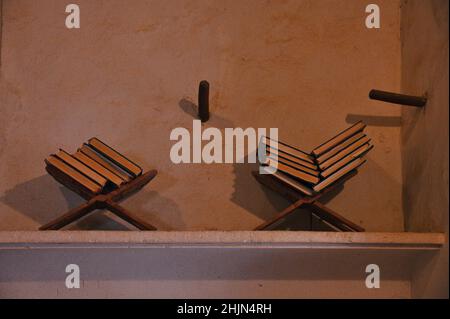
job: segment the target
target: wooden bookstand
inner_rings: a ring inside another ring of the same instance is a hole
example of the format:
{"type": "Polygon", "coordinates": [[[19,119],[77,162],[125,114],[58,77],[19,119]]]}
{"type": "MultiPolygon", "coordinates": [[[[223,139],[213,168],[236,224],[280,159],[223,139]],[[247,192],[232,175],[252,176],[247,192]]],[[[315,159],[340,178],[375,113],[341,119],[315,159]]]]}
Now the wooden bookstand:
{"type": "Polygon", "coordinates": [[[79,192],[76,186],[67,180],[56,171],[52,171],[52,167],[46,167],[50,175],[51,175],[62,184],[81,195],[81,196],[89,201],[77,207],[72,209],[65,214],[40,227],[39,230],[57,230],[79,219],[97,209],[107,209],[118,216],[141,230],[156,230],[155,227],[142,220],[137,217],[132,215],[129,211],[117,204],[118,201],[139,190],[153,179],[157,174],[157,170],[152,170],[134,179],[130,182],[107,194],[102,194],[96,195],[83,192],[79,192]]]}
{"type": "Polygon", "coordinates": [[[115,188],[104,188],[101,192],[95,193],[91,191],[75,180],[54,166],[47,164],[46,170],[56,180],[88,201],[77,207],[70,210],[63,215],[40,227],[39,230],[57,230],[79,219],[97,209],[107,209],[119,217],[141,230],[157,230],[154,226],[133,215],[127,210],[119,205],[117,202],[126,197],[138,191],[151,181],[157,174],[157,170],[151,170],[143,174],[138,175],[119,187],[115,188]]]}
{"type": "Polygon", "coordinates": [[[357,170],[353,170],[342,178],[326,188],[319,193],[312,196],[307,196],[297,191],[268,174],[262,175],[256,171],[252,172],[257,181],[278,193],[293,203],[270,220],[258,226],[253,230],[263,230],[269,227],[269,226],[291,214],[298,208],[303,208],[308,210],[312,213],[341,231],[358,232],[363,232],[365,229],[346,219],[339,214],[330,209],[319,202],[318,201],[323,195],[332,191],[349,179],[357,174],[357,170]]]}

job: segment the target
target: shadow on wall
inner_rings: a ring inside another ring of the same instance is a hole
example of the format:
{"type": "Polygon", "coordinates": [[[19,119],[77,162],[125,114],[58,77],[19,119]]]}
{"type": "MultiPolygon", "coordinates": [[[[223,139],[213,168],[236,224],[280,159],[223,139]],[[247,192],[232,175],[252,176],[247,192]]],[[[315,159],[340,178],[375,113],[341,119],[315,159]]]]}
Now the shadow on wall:
{"type": "MultiPolygon", "coordinates": [[[[183,220],[178,204],[173,200],[163,196],[157,191],[147,189],[143,189],[134,196],[127,199],[125,204],[126,208],[138,217],[149,222],[159,230],[166,231],[179,230],[183,230],[186,226],[183,220]]],[[[161,185],[155,186],[150,184],[149,188],[156,187],[159,191],[163,191],[161,185]]]]}
{"type": "Polygon", "coordinates": [[[76,221],[64,228],[66,230],[114,230],[118,231],[123,230],[133,230],[137,228],[135,228],[111,213],[107,211],[101,210],[97,210],[77,221],[76,221]]]}
{"type": "Polygon", "coordinates": [[[360,121],[362,121],[369,126],[392,127],[400,127],[402,124],[402,117],[398,116],[377,116],[367,115],[351,114],[351,113],[346,116],[346,122],[350,124],[354,124],[360,121]]]}
{"type": "MultiPolygon", "coordinates": [[[[65,187],[60,185],[49,175],[43,175],[28,181],[17,185],[13,188],[5,192],[0,201],[32,219],[42,225],[60,216],[72,208],[76,207],[85,201],[85,200],[65,187]]],[[[131,212],[155,225],[159,229],[166,230],[167,226],[163,222],[158,220],[159,216],[158,212],[144,213],[139,213],[147,210],[144,207],[147,201],[156,207],[168,207],[172,214],[179,214],[176,204],[153,191],[147,192],[143,191],[135,195],[135,199],[129,208],[131,212]]],[[[104,210],[98,210],[67,226],[65,229],[72,230],[133,230],[135,228],[109,212],[104,210]]]]}
{"type": "Polygon", "coordinates": [[[11,189],[6,191],[2,197],[0,197],[0,201],[34,220],[39,223],[43,224],[63,213],[69,209],[78,205],[85,201],[82,198],[59,184],[49,175],[43,175],[19,184],[18,184],[11,189]]]}
{"type": "Polygon", "coordinates": [[[275,213],[280,211],[289,204],[289,202],[277,194],[259,184],[252,176],[252,171],[256,171],[260,168],[258,163],[248,163],[248,154],[244,159],[244,163],[233,163],[233,171],[235,176],[234,181],[234,190],[231,197],[232,201],[249,212],[261,219],[266,220],[270,219],[275,213]]]}
{"type": "MultiPolygon", "coordinates": [[[[235,123],[225,118],[219,116],[212,112],[210,112],[210,119],[206,122],[209,127],[215,127],[220,129],[229,128],[233,128],[235,123]]],[[[199,120],[198,113],[198,106],[187,98],[182,98],[179,102],[179,106],[181,110],[193,118],[199,120]]]]}
{"type": "MultiPolygon", "coordinates": [[[[404,231],[403,222],[403,216],[401,200],[401,183],[375,161],[369,155],[365,164],[359,168],[359,174],[347,183],[346,188],[347,188],[342,197],[352,197],[356,200],[347,203],[339,197],[332,204],[337,206],[337,211],[341,213],[347,218],[357,223],[366,229],[366,231],[383,232],[400,232],[404,231]],[[389,193],[391,200],[387,201],[379,200],[379,198],[384,196],[389,193]],[[378,214],[370,214],[369,211],[376,211],[378,214]]],[[[374,149],[378,152],[389,151],[389,149],[384,149],[382,144],[377,144],[374,149]]]]}

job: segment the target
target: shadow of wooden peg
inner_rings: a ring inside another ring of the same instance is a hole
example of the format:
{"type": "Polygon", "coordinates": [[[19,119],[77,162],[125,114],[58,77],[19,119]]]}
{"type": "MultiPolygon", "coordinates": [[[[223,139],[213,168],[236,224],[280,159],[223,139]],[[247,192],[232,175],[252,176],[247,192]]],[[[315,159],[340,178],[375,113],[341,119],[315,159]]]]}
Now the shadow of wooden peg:
{"type": "Polygon", "coordinates": [[[414,96],[395,93],[384,91],[372,89],[369,93],[369,98],[375,100],[391,103],[404,105],[418,107],[424,107],[427,102],[427,95],[419,96],[414,96]]]}

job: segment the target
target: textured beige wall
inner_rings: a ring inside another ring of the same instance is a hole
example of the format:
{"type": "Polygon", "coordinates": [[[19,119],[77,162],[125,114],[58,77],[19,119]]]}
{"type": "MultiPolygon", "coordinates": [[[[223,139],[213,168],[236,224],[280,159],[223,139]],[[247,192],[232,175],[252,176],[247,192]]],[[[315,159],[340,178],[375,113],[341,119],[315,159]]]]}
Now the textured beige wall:
{"type": "MultiPolygon", "coordinates": [[[[48,0],[5,0],[3,16],[2,76],[0,84],[0,229],[34,229],[82,201],[45,174],[43,159],[61,146],[71,152],[90,136],[98,136],[130,156],[146,168],[157,168],[161,173],[148,187],[123,204],[162,230],[251,229],[287,205],[285,201],[259,186],[250,175],[253,165],[173,165],[169,158],[169,133],[175,127],[192,127],[191,105],[182,99],[195,102],[198,82],[204,79],[210,80],[212,118],[204,127],[279,127],[280,138],[307,150],[359,119],[365,119],[375,147],[361,171],[329,205],[370,231],[403,231],[400,141],[400,108],[368,100],[367,95],[371,88],[399,91],[400,87],[399,1],[378,0],[382,14],[382,29],[370,30],[364,26],[366,1],[295,0],[291,1],[229,0],[128,1],[122,0],[96,1],[78,0],[81,10],[81,30],[68,30],[64,26],[66,1],[48,0]]],[[[119,222],[98,214],[79,223],[78,228],[125,228],[119,222]]]]}
{"type": "Polygon", "coordinates": [[[1,63],[2,41],[2,14],[3,0],[0,0],[0,73],[1,71],[1,63]]]}
{"type": "Polygon", "coordinates": [[[425,109],[403,108],[402,115],[404,120],[402,134],[405,227],[409,231],[438,231],[447,233],[447,246],[430,262],[420,263],[417,268],[417,274],[413,283],[413,295],[419,297],[448,297],[448,241],[449,173],[448,167],[449,157],[449,92],[448,61],[449,57],[448,38],[448,1],[442,0],[423,1],[419,0],[404,1],[402,8],[402,90],[407,93],[419,95],[426,91],[430,97],[425,109]]]}

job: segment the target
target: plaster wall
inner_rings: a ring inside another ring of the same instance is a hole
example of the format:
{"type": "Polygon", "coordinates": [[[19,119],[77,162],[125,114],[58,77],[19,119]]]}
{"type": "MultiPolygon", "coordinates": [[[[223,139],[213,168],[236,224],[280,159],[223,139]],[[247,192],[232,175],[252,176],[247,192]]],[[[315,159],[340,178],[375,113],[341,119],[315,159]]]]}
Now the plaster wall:
{"type": "Polygon", "coordinates": [[[448,246],[449,172],[448,168],[449,162],[449,94],[448,61],[449,57],[448,38],[448,20],[449,6],[448,1],[433,0],[429,1],[409,0],[402,2],[402,91],[414,95],[420,95],[427,91],[429,99],[425,108],[421,109],[403,107],[402,115],[403,119],[402,135],[403,177],[405,225],[407,231],[442,232],[447,233],[447,244],[431,262],[420,263],[417,268],[417,273],[413,282],[413,297],[448,297],[448,246]]]}
{"type": "Polygon", "coordinates": [[[1,50],[2,42],[2,20],[3,22],[2,16],[3,0],[0,0],[0,71],[1,69],[1,56],[2,48],[1,50]]]}
{"type": "MultiPolygon", "coordinates": [[[[171,130],[176,127],[191,128],[199,81],[205,79],[211,83],[211,119],[205,127],[278,127],[281,140],[309,150],[342,129],[361,119],[369,125],[367,130],[375,145],[359,175],[347,183],[344,190],[327,205],[371,231],[403,231],[400,141],[400,108],[368,100],[369,89],[376,88],[394,91],[400,90],[400,1],[377,0],[382,12],[382,28],[377,30],[365,28],[367,1],[296,0],[291,1],[177,0],[162,1],[80,0],[81,28],[70,30],[65,27],[65,1],[49,0],[3,0],[3,31],[0,91],[0,230],[33,230],[80,203],[81,199],[55,182],[44,170],[44,158],[61,147],[72,152],[84,141],[93,136],[103,139],[148,169],[157,168],[160,173],[150,185],[123,204],[161,230],[250,230],[286,206],[287,202],[260,186],[250,174],[254,164],[195,164],[175,165],[169,160],[171,130]]],[[[124,229],[128,227],[107,214],[96,214],[71,227],[79,229],[124,229]]]]}

